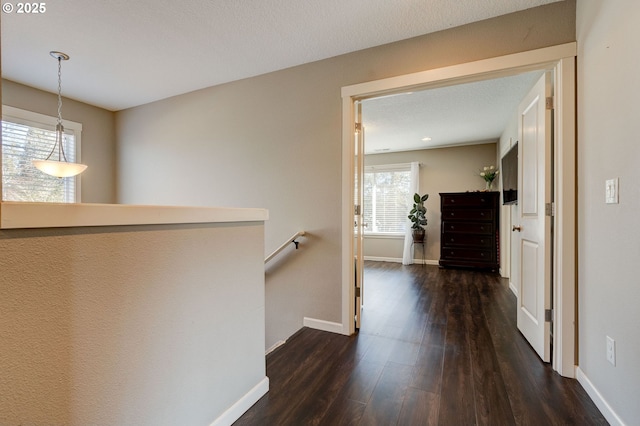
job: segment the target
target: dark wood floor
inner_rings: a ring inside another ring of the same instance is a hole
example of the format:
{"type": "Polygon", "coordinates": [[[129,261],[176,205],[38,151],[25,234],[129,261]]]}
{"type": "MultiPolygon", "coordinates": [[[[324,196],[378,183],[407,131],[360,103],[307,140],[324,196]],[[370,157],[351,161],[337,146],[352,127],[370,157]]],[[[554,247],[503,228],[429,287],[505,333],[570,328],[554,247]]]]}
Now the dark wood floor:
{"type": "Polygon", "coordinates": [[[359,334],[350,337],[304,328],[267,357],[267,374],[270,379],[270,390],[235,425],[589,425],[608,424],[577,381],[563,378],[541,361],[515,328],[515,299],[503,280],[494,274],[459,270],[445,270],[429,266],[366,262],[363,324],[359,334]]]}

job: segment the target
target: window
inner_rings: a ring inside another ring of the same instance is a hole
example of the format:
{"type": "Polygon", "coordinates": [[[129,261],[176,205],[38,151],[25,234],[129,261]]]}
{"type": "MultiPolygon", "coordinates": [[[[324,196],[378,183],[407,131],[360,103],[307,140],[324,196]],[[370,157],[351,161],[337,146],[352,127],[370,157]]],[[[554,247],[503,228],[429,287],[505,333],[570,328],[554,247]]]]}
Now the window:
{"type": "MultiPolygon", "coordinates": [[[[69,203],[79,202],[79,177],[59,178],[47,175],[38,170],[31,164],[31,160],[38,159],[45,159],[51,151],[55,142],[55,129],[57,118],[6,106],[3,106],[2,135],[2,201],[11,201],[69,203]]],[[[65,128],[65,142],[64,149],[68,162],[79,162],[80,135],[82,128],[81,124],[63,120],[63,124],[65,128]]]]}
{"type": "Polygon", "coordinates": [[[363,218],[365,226],[364,233],[404,234],[407,227],[407,215],[411,208],[410,179],[410,164],[405,165],[393,165],[371,166],[365,167],[364,182],[364,197],[363,218]]]}

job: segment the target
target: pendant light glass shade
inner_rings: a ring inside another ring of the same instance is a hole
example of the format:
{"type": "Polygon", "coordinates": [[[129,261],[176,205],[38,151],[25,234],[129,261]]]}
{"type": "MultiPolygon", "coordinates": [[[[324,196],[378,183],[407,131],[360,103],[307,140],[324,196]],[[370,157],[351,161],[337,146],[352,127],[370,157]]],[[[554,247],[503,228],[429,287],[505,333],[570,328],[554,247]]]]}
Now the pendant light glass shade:
{"type": "Polygon", "coordinates": [[[87,164],[73,163],[67,161],[64,151],[64,128],[62,124],[61,107],[62,109],[61,84],[61,61],[70,59],[67,54],[61,52],[51,51],[50,55],[58,60],[58,111],[56,131],[56,140],[53,148],[45,160],[32,160],[32,164],[39,170],[49,175],[62,178],[75,176],[83,172],[87,168],[87,164]],[[58,153],[58,159],[54,160],[50,159],[56,150],[58,153]]]}
{"type": "Polygon", "coordinates": [[[72,163],[64,161],[48,160],[32,160],[32,164],[39,170],[49,175],[62,178],[75,176],[83,172],[88,166],[80,163],[72,163]]]}

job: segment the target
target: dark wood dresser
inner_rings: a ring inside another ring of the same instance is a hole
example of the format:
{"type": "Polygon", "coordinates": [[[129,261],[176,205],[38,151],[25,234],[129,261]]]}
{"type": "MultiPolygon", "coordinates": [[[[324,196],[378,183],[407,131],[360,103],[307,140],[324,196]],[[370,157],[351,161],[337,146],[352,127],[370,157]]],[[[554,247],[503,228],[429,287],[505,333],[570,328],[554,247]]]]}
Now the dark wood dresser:
{"type": "Polygon", "coordinates": [[[499,192],[466,192],[462,193],[440,193],[441,199],[441,253],[439,263],[441,267],[465,267],[498,270],[499,264],[499,192]]]}

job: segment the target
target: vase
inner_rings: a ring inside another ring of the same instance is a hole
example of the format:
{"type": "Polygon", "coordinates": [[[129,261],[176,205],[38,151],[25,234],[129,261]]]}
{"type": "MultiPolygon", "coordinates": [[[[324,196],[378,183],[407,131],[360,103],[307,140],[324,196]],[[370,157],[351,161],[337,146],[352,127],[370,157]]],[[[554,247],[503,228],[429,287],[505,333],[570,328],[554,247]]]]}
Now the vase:
{"type": "Polygon", "coordinates": [[[488,191],[492,191],[493,187],[493,181],[485,181],[485,190],[488,191]]]}

